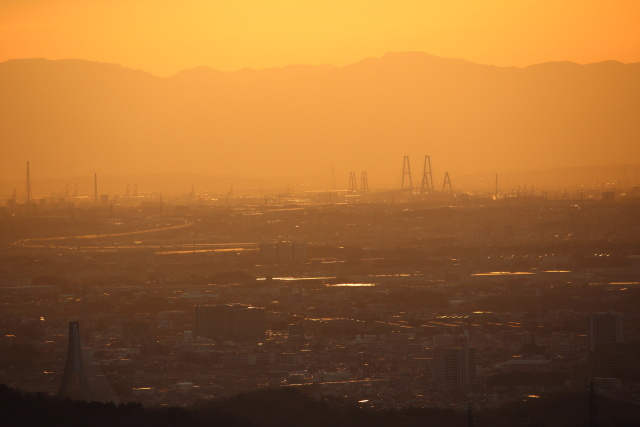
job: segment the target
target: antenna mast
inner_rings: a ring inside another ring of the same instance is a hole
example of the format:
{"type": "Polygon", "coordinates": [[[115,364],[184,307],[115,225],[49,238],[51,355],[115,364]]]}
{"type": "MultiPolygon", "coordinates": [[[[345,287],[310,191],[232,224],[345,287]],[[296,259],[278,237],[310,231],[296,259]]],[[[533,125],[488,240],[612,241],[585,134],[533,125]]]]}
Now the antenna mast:
{"type": "Polygon", "coordinates": [[[31,184],[30,171],[30,167],[29,162],[27,162],[26,175],[26,198],[25,202],[28,208],[31,204],[31,198],[32,200],[31,191],[31,184]]]}
{"type": "Polygon", "coordinates": [[[332,168],[332,191],[336,192],[336,184],[335,173],[335,169],[333,165],[332,168]]]}

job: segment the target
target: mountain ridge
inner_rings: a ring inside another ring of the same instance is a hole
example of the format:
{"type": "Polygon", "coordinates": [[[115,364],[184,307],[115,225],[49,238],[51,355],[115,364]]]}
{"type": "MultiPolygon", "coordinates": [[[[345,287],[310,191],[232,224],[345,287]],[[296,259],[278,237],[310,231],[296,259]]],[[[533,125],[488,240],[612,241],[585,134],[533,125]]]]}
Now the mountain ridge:
{"type": "Polygon", "coordinates": [[[58,63],[71,62],[97,64],[107,66],[117,67],[122,69],[146,74],[161,79],[170,79],[183,73],[195,70],[209,70],[218,73],[225,74],[241,72],[256,72],[298,68],[324,68],[339,69],[348,67],[370,61],[383,60],[397,56],[416,55],[425,58],[448,61],[452,61],[486,67],[500,69],[512,69],[523,70],[536,67],[557,64],[568,64],[582,67],[601,64],[635,65],[640,66],[640,62],[631,62],[627,63],[616,60],[606,60],[593,62],[582,64],[571,61],[549,61],[531,64],[524,66],[506,66],[478,63],[461,58],[451,57],[442,57],[419,51],[394,51],[375,57],[367,57],[344,65],[322,64],[317,65],[309,64],[289,64],[289,65],[260,68],[245,67],[232,70],[220,70],[211,66],[203,65],[183,69],[169,76],[160,76],[146,70],[129,67],[118,63],[96,61],[79,58],[49,59],[40,57],[34,58],[13,58],[0,62],[0,67],[4,64],[12,63],[37,61],[42,62],[58,63]]]}
{"type": "Polygon", "coordinates": [[[640,123],[640,63],[628,64],[611,61],[582,65],[568,62],[540,64],[523,68],[495,66],[413,52],[392,53],[344,66],[293,66],[261,70],[217,71],[203,66],[168,77],[158,77],[144,71],[81,60],[11,60],[0,64],[0,138],[7,154],[0,159],[0,180],[23,176],[24,162],[30,161],[46,176],[61,178],[99,172],[107,174],[196,172],[208,174],[265,176],[317,176],[317,181],[328,180],[332,167],[342,176],[353,170],[368,170],[370,178],[390,186],[401,172],[402,155],[411,155],[414,161],[429,153],[438,172],[459,176],[488,171],[545,169],[596,164],[623,164],[631,158],[640,158],[640,123]]]}

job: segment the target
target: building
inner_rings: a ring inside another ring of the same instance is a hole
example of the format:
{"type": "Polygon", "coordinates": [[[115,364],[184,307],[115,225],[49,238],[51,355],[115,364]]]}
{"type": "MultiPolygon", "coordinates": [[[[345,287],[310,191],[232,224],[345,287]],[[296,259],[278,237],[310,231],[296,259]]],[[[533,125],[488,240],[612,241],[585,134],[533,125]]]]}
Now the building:
{"type": "Polygon", "coordinates": [[[468,346],[468,339],[467,335],[454,335],[445,333],[433,336],[433,343],[435,347],[449,347],[447,348],[456,347],[464,347],[468,346]]]}
{"type": "Polygon", "coordinates": [[[297,264],[302,264],[306,263],[308,259],[307,250],[307,244],[300,242],[293,242],[291,246],[291,255],[292,263],[297,264]]]}
{"type": "Polygon", "coordinates": [[[475,383],[476,377],[476,366],[475,349],[466,347],[452,347],[450,348],[436,348],[434,355],[434,378],[438,386],[445,388],[458,388],[471,386],[475,383]]]}
{"type": "Polygon", "coordinates": [[[622,329],[622,317],[620,314],[612,312],[608,312],[604,313],[592,313],[587,316],[587,329],[588,351],[592,352],[600,348],[603,344],[618,343],[623,342],[622,329]]]}
{"type": "Polygon", "coordinates": [[[277,259],[277,244],[270,242],[261,242],[260,245],[260,256],[263,261],[271,263],[275,263],[277,259]]]}
{"type": "Polygon", "coordinates": [[[264,337],[266,330],[265,313],[265,309],[238,304],[230,304],[226,305],[199,305],[195,306],[195,335],[210,338],[217,338],[233,340],[240,339],[259,339],[264,337]]]}
{"type": "Polygon", "coordinates": [[[155,340],[155,335],[149,322],[139,321],[126,321],[122,323],[122,336],[124,341],[129,345],[151,344],[155,340]]]}
{"type": "Polygon", "coordinates": [[[598,345],[596,350],[589,353],[589,373],[591,377],[612,378],[633,381],[640,379],[640,343],[610,343],[602,345],[598,345]]]}
{"type": "Polygon", "coordinates": [[[292,242],[278,242],[276,246],[276,262],[280,264],[290,264],[292,260],[292,242]]]}
{"type": "Polygon", "coordinates": [[[307,243],[297,242],[278,241],[280,242],[264,242],[260,244],[260,254],[262,261],[269,263],[284,264],[302,264],[308,261],[307,248],[307,243]]]}

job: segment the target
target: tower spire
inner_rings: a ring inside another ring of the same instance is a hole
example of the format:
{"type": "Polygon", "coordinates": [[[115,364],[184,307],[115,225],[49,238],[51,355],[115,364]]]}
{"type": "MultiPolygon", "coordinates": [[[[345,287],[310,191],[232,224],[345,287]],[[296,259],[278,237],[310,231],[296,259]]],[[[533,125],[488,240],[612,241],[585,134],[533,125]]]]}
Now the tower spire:
{"type": "Polygon", "coordinates": [[[448,171],[444,173],[446,174],[445,175],[442,190],[444,192],[446,187],[448,186],[450,194],[454,194],[452,187],[452,186],[448,171]]]}
{"type": "Polygon", "coordinates": [[[362,170],[361,175],[360,192],[367,192],[369,191],[369,187],[368,180],[367,171],[363,171],[362,170]]]}
{"type": "Polygon", "coordinates": [[[403,163],[402,181],[401,185],[401,189],[403,190],[407,190],[411,191],[413,189],[411,173],[410,167],[409,156],[404,156],[403,163]],[[407,183],[405,185],[405,181],[406,179],[407,183]]]}
{"type": "Polygon", "coordinates": [[[423,177],[421,185],[420,194],[430,194],[434,191],[433,184],[432,170],[431,167],[430,156],[426,155],[424,159],[423,177]]]}
{"type": "Polygon", "coordinates": [[[26,169],[26,195],[25,202],[28,208],[30,207],[31,203],[32,196],[31,195],[31,185],[30,170],[30,166],[29,162],[27,162],[26,169]]]}
{"type": "Polygon", "coordinates": [[[68,397],[71,383],[74,378],[77,378],[80,388],[82,399],[89,401],[93,400],[93,396],[84,368],[80,343],[79,322],[69,322],[69,337],[67,354],[65,368],[60,388],[58,394],[61,397],[68,397]]]}
{"type": "Polygon", "coordinates": [[[357,193],[357,186],[356,175],[354,171],[352,171],[350,172],[349,183],[349,192],[355,193],[356,191],[357,193]]]}

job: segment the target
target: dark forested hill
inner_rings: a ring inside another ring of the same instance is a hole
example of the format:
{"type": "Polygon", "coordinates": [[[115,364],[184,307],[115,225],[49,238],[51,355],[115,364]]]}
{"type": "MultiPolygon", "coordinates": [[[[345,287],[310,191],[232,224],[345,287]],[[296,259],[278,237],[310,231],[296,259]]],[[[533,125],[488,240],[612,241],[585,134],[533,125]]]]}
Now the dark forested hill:
{"type": "MultiPolygon", "coordinates": [[[[40,394],[25,393],[0,385],[0,426],[27,427],[53,426],[76,427],[84,426],[99,427],[127,426],[218,427],[252,426],[259,427],[327,427],[345,427],[366,426],[371,427],[466,426],[469,420],[467,412],[435,408],[410,408],[398,410],[382,410],[362,409],[353,404],[338,400],[330,402],[314,400],[295,389],[267,389],[223,399],[203,402],[186,408],[164,407],[160,409],[146,409],[138,403],[118,404],[64,400],[40,394]]],[[[522,425],[531,426],[589,426],[590,413],[589,402],[586,393],[554,396],[515,402],[492,409],[473,411],[474,426],[489,427],[522,425]]],[[[596,403],[597,426],[640,426],[640,406],[618,401],[609,397],[598,396],[596,403]]]]}

